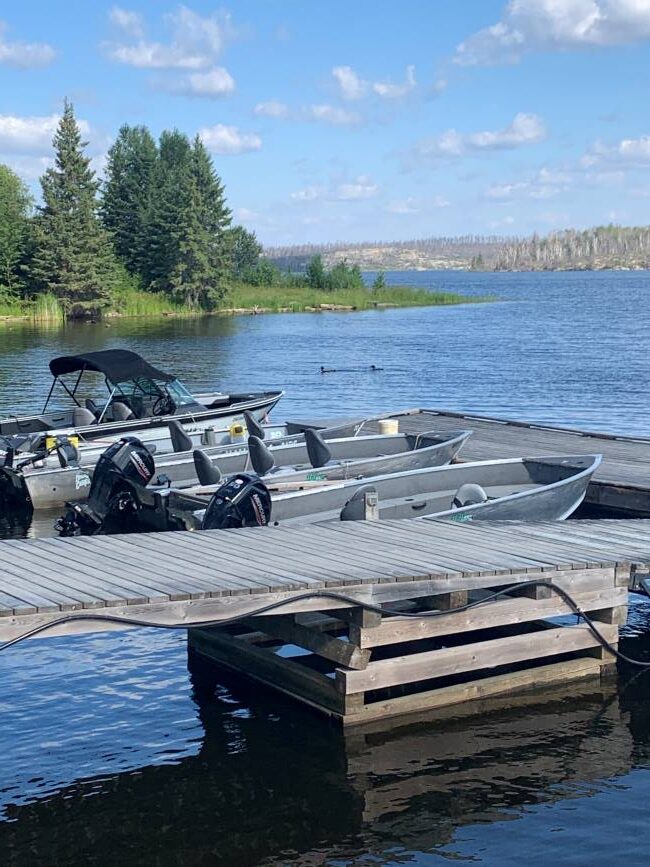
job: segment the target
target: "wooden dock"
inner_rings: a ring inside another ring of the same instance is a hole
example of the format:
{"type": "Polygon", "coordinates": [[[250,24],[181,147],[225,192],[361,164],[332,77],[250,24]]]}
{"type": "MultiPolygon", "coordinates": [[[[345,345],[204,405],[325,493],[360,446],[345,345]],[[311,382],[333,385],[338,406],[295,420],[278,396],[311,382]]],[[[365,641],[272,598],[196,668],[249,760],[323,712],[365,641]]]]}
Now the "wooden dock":
{"type": "Polygon", "coordinates": [[[340,523],[300,528],[273,528],[62,539],[0,541],[0,642],[74,612],[93,613],[98,621],[72,621],[53,629],[51,635],[117,627],[100,619],[108,614],[145,619],[153,624],[189,625],[190,658],[208,658],[283,691],[349,724],[597,674],[613,662],[584,624],[561,626],[548,619],[568,614],[566,603],[545,588],[527,588],[524,596],[515,587],[532,580],[551,581],[566,590],[599,624],[604,637],[616,646],[619,623],[624,622],[632,563],[645,569],[650,562],[650,520],[608,521],[503,524],[401,521],[340,523]],[[509,597],[446,617],[427,617],[427,611],[461,606],[490,590],[509,587],[509,597]],[[362,610],[355,601],[403,608],[403,616],[386,616],[362,610]],[[246,618],[237,626],[200,628],[201,624],[237,615],[246,618]],[[282,600],[288,605],[264,617],[250,616],[258,607],[282,600]],[[301,597],[323,590],[346,594],[350,603],[321,596],[301,597]],[[297,657],[278,650],[295,645],[304,649],[297,657]]]}
{"type": "MultiPolygon", "coordinates": [[[[401,431],[411,433],[435,430],[444,432],[461,428],[473,430],[473,435],[464,447],[459,459],[465,461],[474,461],[547,455],[603,454],[603,462],[596,472],[588,490],[585,503],[597,512],[628,517],[650,517],[650,438],[630,437],[536,424],[471,414],[465,414],[433,409],[416,409],[398,413],[391,417],[399,418],[401,431]]],[[[376,430],[376,424],[370,424],[367,429],[376,430]]]]}

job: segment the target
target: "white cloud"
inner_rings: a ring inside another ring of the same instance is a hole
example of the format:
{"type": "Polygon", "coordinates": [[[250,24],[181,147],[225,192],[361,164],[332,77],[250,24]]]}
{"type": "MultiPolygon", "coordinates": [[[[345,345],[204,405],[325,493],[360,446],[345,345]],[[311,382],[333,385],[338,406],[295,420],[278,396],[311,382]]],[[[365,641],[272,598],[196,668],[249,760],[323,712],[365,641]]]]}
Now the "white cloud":
{"type": "Polygon", "coordinates": [[[401,215],[406,215],[419,213],[421,209],[414,198],[410,197],[402,200],[396,200],[389,202],[386,206],[385,210],[390,213],[401,215]]]}
{"type": "Polygon", "coordinates": [[[289,117],[290,111],[288,106],[280,101],[271,100],[269,101],[261,102],[256,105],[253,110],[255,115],[281,119],[285,119],[289,117]]]}
{"type": "Polygon", "coordinates": [[[340,66],[332,68],[332,75],[336,80],[340,89],[342,97],[347,100],[357,100],[364,96],[367,90],[368,86],[367,82],[363,81],[353,69],[349,66],[340,66]]]}
{"type": "MultiPolygon", "coordinates": [[[[59,115],[22,117],[9,115],[0,115],[0,151],[13,154],[34,154],[43,155],[50,152],[52,145],[52,139],[60,119],[59,115]]],[[[87,135],[90,130],[88,123],[82,120],[76,120],[83,135],[87,135]]]]}
{"type": "Polygon", "coordinates": [[[205,72],[196,72],[183,76],[179,81],[158,82],[158,87],[172,92],[210,99],[220,98],[231,93],[235,90],[235,81],[227,70],[222,67],[216,67],[205,72]]]}
{"type": "Polygon", "coordinates": [[[0,149],[0,162],[7,165],[27,183],[35,181],[52,165],[53,161],[51,157],[27,155],[19,155],[3,153],[0,149]]]}
{"type": "Polygon", "coordinates": [[[8,41],[5,37],[7,26],[5,22],[0,21],[0,64],[25,68],[44,66],[52,62],[56,55],[54,48],[46,43],[32,43],[20,41],[8,41]]]}
{"type": "Polygon", "coordinates": [[[475,33],[457,47],[454,61],[461,65],[490,65],[504,63],[517,63],[524,52],[532,50],[559,50],[580,47],[626,44],[650,38],[650,2],[646,0],[510,0],[500,21],[475,33]]]}
{"type": "Polygon", "coordinates": [[[516,148],[536,143],[542,140],[546,134],[545,126],[541,118],[534,114],[518,113],[509,125],[500,130],[471,133],[460,133],[453,129],[447,131],[436,137],[420,142],[416,147],[416,155],[420,157],[439,159],[458,157],[471,153],[516,148]]]}
{"type": "Polygon", "coordinates": [[[199,135],[208,150],[216,154],[230,155],[261,150],[262,140],[256,133],[244,133],[234,126],[217,124],[210,127],[205,127],[199,130],[199,135]]]}
{"type": "Polygon", "coordinates": [[[130,36],[137,38],[144,36],[144,24],[142,16],[138,13],[134,11],[126,10],[117,6],[113,6],[109,12],[109,20],[118,28],[130,36]]]}
{"type": "Polygon", "coordinates": [[[590,168],[603,163],[625,167],[645,167],[650,165],[650,135],[645,135],[635,139],[630,138],[624,139],[615,144],[611,145],[598,141],[580,158],[580,165],[584,168],[590,168]]]}
{"type": "Polygon", "coordinates": [[[303,109],[303,113],[306,118],[324,122],[334,125],[353,125],[359,123],[361,119],[358,114],[338,107],[327,104],[316,104],[303,109]]]}
{"type": "Polygon", "coordinates": [[[290,193],[290,197],[293,201],[300,202],[307,202],[316,201],[325,198],[327,193],[327,188],[322,186],[309,186],[307,187],[292,193],[290,193]]]}
{"type": "Polygon", "coordinates": [[[324,201],[334,202],[341,201],[358,201],[373,198],[379,194],[380,187],[365,175],[361,175],[350,181],[346,181],[330,184],[330,186],[318,185],[309,186],[290,194],[291,201],[301,203],[324,201]]]}
{"type": "Polygon", "coordinates": [[[336,190],[336,199],[344,201],[366,199],[371,198],[377,195],[379,191],[378,185],[373,183],[367,176],[359,176],[353,182],[343,183],[338,186],[336,190]]]}
{"type": "Polygon", "coordinates": [[[177,10],[164,16],[165,23],[172,32],[172,37],[169,43],[154,42],[141,38],[131,42],[105,43],[104,48],[109,58],[117,62],[139,68],[160,69],[182,69],[201,70],[212,66],[222,50],[227,29],[227,21],[222,16],[216,15],[203,17],[185,6],[179,6],[177,10]]]}
{"type": "Polygon", "coordinates": [[[405,96],[415,89],[417,83],[415,77],[415,66],[409,65],[406,69],[404,84],[395,84],[388,82],[374,82],[373,89],[380,97],[388,99],[397,99],[405,96]]]}
{"type": "MultiPolygon", "coordinates": [[[[349,66],[338,66],[333,68],[331,72],[338,86],[342,99],[349,101],[358,100],[372,92],[384,99],[397,99],[402,98],[414,90],[417,85],[414,65],[409,65],[406,69],[404,83],[398,84],[387,81],[377,81],[373,82],[365,80],[353,69],[349,66]]],[[[446,86],[446,81],[442,86],[446,86]]]]}

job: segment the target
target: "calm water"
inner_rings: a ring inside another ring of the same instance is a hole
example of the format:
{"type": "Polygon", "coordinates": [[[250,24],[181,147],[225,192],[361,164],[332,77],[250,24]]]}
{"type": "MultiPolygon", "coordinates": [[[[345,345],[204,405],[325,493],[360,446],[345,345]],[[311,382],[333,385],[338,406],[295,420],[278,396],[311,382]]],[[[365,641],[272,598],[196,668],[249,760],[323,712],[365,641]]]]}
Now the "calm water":
{"type": "MultiPolygon", "coordinates": [[[[633,679],[627,670],[603,687],[574,687],[482,707],[345,737],[323,720],[281,698],[211,671],[189,669],[183,635],[140,631],[34,641],[0,657],[0,864],[312,865],[435,864],[458,860],[486,863],[646,864],[650,842],[647,807],[650,797],[650,675],[633,679]]],[[[346,314],[271,316],[79,326],[37,332],[21,326],[0,331],[0,409],[30,409],[46,398],[50,356],[84,349],[127,345],[199,388],[247,389],[283,386],[287,393],[274,418],[352,414],[418,405],[475,411],[644,435],[650,428],[648,393],[650,333],[646,314],[650,273],[501,275],[426,272],[407,276],[408,282],[477,294],[496,293],[503,300],[487,305],[346,314]],[[377,364],[384,371],[319,374],[320,365],[348,368],[377,364]]],[[[631,655],[650,659],[650,604],[633,606],[624,649],[631,655]]]]}

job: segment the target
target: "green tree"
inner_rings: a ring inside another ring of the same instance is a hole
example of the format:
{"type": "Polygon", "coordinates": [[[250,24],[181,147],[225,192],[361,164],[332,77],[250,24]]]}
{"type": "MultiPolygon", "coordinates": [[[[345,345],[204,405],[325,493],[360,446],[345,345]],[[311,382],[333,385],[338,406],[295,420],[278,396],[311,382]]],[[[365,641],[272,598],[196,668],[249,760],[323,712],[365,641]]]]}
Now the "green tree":
{"type": "Polygon", "coordinates": [[[310,261],[307,266],[305,274],[307,284],[314,289],[325,289],[329,288],[328,281],[328,277],[322,259],[321,255],[315,255],[310,261]]]}
{"type": "Polygon", "coordinates": [[[83,153],[87,143],[83,141],[75,118],[72,104],[66,100],[63,113],[53,140],[55,155],[55,166],[46,170],[41,179],[43,203],[34,222],[34,249],[29,271],[36,291],[51,292],[61,300],[70,316],[80,316],[92,311],[100,310],[108,303],[110,291],[115,281],[116,263],[110,237],[99,221],[97,195],[98,183],[90,166],[90,159],[83,153]]]}
{"type": "Polygon", "coordinates": [[[24,268],[28,242],[29,226],[29,215],[31,207],[31,198],[25,186],[19,178],[8,166],[0,164],[0,293],[18,295],[24,286],[24,268]]]}
{"type": "Polygon", "coordinates": [[[159,157],[154,175],[154,183],[145,249],[142,254],[142,271],[143,285],[152,290],[170,293],[175,289],[171,282],[171,277],[180,259],[180,245],[185,235],[184,226],[188,218],[191,192],[190,187],[190,167],[192,150],[188,137],[176,130],[161,133],[159,145],[159,157]]]}
{"type": "Polygon", "coordinates": [[[158,155],[157,146],[148,129],[143,126],[133,127],[123,124],[116,140],[109,150],[101,208],[101,213],[105,227],[111,232],[116,252],[131,274],[140,275],[146,270],[145,263],[148,247],[148,229],[158,155]]]}
{"type": "Polygon", "coordinates": [[[374,291],[378,291],[382,290],[386,288],[386,284],[385,275],[383,271],[379,271],[374,280],[372,287],[374,291]]]}
{"type": "Polygon", "coordinates": [[[261,244],[257,240],[255,233],[247,230],[243,226],[237,225],[228,230],[227,237],[230,249],[232,273],[236,279],[246,279],[249,274],[257,269],[263,249],[261,244]]]}
{"type": "Polygon", "coordinates": [[[186,206],[179,224],[178,259],[170,274],[170,284],[173,295],[176,299],[192,307],[214,308],[226,293],[226,279],[229,273],[230,253],[226,232],[231,220],[231,213],[226,204],[223,185],[213,166],[212,161],[200,138],[196,136],[192,144],[187,177],[187,189],[186,206]]]}

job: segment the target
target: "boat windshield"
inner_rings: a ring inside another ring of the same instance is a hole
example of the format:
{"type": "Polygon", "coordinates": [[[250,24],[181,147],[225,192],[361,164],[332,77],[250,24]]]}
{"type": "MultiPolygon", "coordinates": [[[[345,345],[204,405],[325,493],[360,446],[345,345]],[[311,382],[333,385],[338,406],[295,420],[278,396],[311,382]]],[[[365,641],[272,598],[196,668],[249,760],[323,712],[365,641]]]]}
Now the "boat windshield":
{"type": "Polygon", "coordinates": [[[165,388],[172,399],[177,408],[184,406],[197,406],[197,401],[187,388],[177,379],[175,379],[165,384],[165,388]]]}

